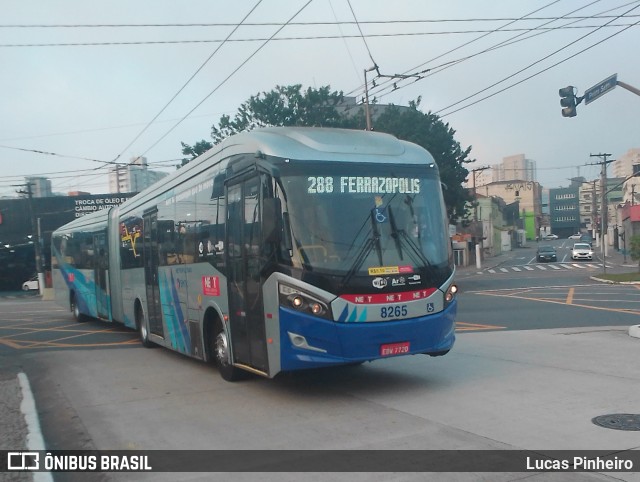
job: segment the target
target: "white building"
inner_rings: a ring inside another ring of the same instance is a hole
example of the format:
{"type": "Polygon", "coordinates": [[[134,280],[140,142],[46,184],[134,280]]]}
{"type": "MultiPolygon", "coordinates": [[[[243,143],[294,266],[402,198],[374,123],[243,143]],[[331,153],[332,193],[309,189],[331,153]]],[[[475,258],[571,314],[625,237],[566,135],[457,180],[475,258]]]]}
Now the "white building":
{"type": "Polygon", "coordinates": [[[497,164],[492,166],[492,182],[505,181],[525,181],[536,182],[536,164],[534,160],[526,159],[524,154],[519,154],[517,155],[508,156],[503,158],[502,164],[497,164]]]}
{"type": "Polygon", "coordinates": [[[139,192],[153,184],[168,175],[168,173],[148,170],[147,157],[134,157],[129,164],[116,166],[109,168],[109,191],[112,193],[135,192],[139,192]]]}
{"type": "Polygon", "coordinates": [[[640,165],[640,148],[632,148],[612,163],[612,172],[611,177],[627,178],[633,174],[633,165],[640,165]]]}

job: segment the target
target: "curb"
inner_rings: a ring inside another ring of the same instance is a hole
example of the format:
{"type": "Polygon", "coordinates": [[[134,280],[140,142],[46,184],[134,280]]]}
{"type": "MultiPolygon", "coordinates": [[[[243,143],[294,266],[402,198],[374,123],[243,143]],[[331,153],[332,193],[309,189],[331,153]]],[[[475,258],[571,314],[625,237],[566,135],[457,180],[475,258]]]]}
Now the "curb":
{"type": "Polygon", "coordinates": [[[640,338],[640,325],[634,325],[629,328],[629,336],[637,338],[640,338]]]}
{"type": "MultiPolygon", "coordinates": [[[[21,372],[17,376],[22,395],[22,402],[20,408],[27,425],[27,438],[26,442],[28,451],[45,451],[45,445],[38,416],[36,405],[28,378],[25,373],[21,372]]],[[[33,478],[34,482],[53,482],[53,478],[51,472],[33,472],[33,478]]]]}

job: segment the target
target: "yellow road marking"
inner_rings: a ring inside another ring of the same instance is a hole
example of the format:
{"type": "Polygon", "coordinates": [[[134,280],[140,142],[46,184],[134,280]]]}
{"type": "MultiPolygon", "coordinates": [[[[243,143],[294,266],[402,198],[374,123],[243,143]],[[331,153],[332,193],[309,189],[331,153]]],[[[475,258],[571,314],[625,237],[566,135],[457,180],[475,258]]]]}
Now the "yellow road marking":
{"type": "Polygon", "coordinates": [[[456,331],[473,331],[499,329],[504,329],[507,327],[494,325],[478,324],[462,322],[456,321],[456,331]]]}
{"type": "MultiPolygon", "coordinates": [[[[559,304],[566,305],[566,301],[559,301],[547,299],[521,296],[517,296],[506,294],[499,294],[486,292],[484,293],[477,293],[489,296],[502,297],[506,297],[525,300],[531,301],[535,301],[559,304]]],[[[613,308],[599,307],[595,306],[572,303],[571,306],[603,311],[616,312],[631,314],[640,315],[640,311],[638,310],[619,308],[613,308]]]]}
{"type": "Polygon", "coordinates": [[[571,305],[573,302],[573,298],[575,289],[572,287],[570,287],[566,299],[566,304],[571,305]]]}

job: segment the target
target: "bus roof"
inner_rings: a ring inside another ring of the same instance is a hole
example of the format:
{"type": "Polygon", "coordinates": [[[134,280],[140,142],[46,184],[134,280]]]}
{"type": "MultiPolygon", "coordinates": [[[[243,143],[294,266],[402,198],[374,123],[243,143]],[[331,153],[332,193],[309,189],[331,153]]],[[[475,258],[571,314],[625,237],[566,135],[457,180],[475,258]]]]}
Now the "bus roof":
{"type": "MultiPolygon", "coordinates": [[[[255,154],[300,160],[330,161],[343,163],[350,162],[381,162],[403,164],[435,164],[433,157],[427,150],[415,144],[400,140],[390,134],[361,130],[314,127],[264,127],[230,136],[168,177],[164,178],[123,203],[119,207],[120,212],[125,212],[178,187],[183,183],[231,156],[245,154],[255,154]]],[[[107,209],[105,212],[90,214],[73,221],[58,231],[64,231],[67,227],[73,229],[107,222],[107,209]]]]}

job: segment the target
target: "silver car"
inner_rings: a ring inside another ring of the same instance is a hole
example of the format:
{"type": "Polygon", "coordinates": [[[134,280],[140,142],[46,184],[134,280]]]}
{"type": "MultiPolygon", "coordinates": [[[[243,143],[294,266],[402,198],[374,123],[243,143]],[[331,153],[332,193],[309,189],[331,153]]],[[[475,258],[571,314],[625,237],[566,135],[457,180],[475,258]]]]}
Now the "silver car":
{"type": "Polygon", "coordinates": [[[589,243],[575,243],[571,250],[571,260],[593,260],[593,251],[589,243]]]}

